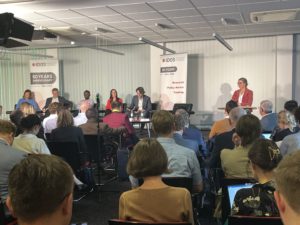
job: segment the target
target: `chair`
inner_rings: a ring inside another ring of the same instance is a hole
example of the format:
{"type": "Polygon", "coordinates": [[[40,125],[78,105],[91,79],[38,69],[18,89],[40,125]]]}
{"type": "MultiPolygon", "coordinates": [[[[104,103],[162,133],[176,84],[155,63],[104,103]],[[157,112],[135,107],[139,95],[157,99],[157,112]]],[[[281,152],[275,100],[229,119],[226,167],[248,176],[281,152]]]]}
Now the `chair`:
{"type": "Polygon", "coordinates": [[[222,196],[222,204],[221,202],[222,208],[222,222],[224,223],[230,214],[231,210],[230,202],[229,199],[228,186],[233,185],[249,183],[255,183],[255,180],[248,178],[224,178],[221,180],[222,196]]]}
{"type": "Polygon", "coordinates": [[[239,216],[235,215],[233,216],[229,216],[228,219],[228,225],[283,225],[283,223],[280,217],[263,217],[245,216],[239,216]]]}
{"type": "Polygon", "coordinates": [[[190,114],[192,114],[192,112],[193,104],[189,103],[188,104],[182,103],[175,103],[173,107],[173,112],[175,115],[176,110],[180,109],[184,109],[185,110],[190,114]]]}
{"type": "Polygon", "coordinates": [[[116,219],[110,219],[109,221],[108,219],[108,224],[111,225],[191,225],[190,223],[186,222],[169,222],[171,223],[165,222],[143,222],[131,221],[127,221],[116,219]]]}
{"type": "Polygon", "coordinates": [[[87,148],[91,161],[95,163],[99,163],[101,160],[101,152],[100,152],[103,147],[103,137],[100,135],[84,135],[85,142],[87,146],[87,148]]]}

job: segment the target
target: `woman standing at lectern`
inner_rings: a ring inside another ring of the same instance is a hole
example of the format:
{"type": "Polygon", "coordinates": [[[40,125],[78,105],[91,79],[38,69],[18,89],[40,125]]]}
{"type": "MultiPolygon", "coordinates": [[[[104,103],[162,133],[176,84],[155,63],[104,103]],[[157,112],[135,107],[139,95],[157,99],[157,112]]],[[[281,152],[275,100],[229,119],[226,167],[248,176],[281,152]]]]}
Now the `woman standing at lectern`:
{"type": "Polygon", "coordinates": [[[247,79],[242,77],[238,81],[238,85],[239,89],[235,91],[232,97],[232,100],[237,102],[239,106],[246,106],[250,107],[252,106],[253,98],[253,91],[247,88],[248,84],[247,79]]]}

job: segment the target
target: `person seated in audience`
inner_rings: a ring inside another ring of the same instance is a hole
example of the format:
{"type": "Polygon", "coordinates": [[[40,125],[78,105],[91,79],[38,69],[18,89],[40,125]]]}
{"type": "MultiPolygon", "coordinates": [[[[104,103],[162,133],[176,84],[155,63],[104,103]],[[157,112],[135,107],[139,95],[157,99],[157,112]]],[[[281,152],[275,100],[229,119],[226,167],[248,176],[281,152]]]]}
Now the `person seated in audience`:
{"type": "MultiPolygon", "coordinates": [[[[234,128],[231,123],[229,119],[227,117],[223,119],[215,122],[212,126],[211,130],[209,134],[209,139],[210,139],[217,135],[231,130],[234,128]]],[[[225,112],[228,116],[230,112],[233,108],[234,108],[238,106],[237,102],[231,100],[227,102],[225,108],[225,112]]]]}
{"type": "Polygon", "coordinates": [[[138,141],[139,140],[136,135],[134,127],[132,125],[129,120],[128,116],[124,113],[122,113],[122,106],[120,102],[112,102],[111,107],[112,105],[112,113],[109,114],[104,117],[103,120],[104,123],[108,124],[108,126],[112,128],[116,128],[125,127],[126,129],[125,137],[126,139],[125,144],[126,146],[135,145],[138,141]]]}
{"type": "MultiPolygon", "coordinates": [[[[283,139],[281,144],[280,147],[281,154],[284,156],[291,153],[292,152],[300,150],[300,131],[299,131],[295,133],[287,136],[283,139]]],[[[295,118],[298,123],[297,125],[299,128],[300,118],[300,107],[298,107],[295,111],[295,118]]]]}
{"type": "Polygon", "coordinates": [[[183,109],[179,109],[175,111],[175,116],[180,114],[184,121],[184,127],[182,137],[185,139],[191,139],[197,142],[199,147],[199,148],[203,154],[206,154],[207,150],[206,144],[203,138],[201,131],[198,129],[190,126],[189,115],[187,111],[183,109]]]}
{"type": "Polygon", "coordinates": [[[94,106],[94,102],[91,98],[90,100],[90,92],[89,90],[85,90],[83,94],[84,95],[84,99],[81,100],[77,105],[77,109],[80,109],[80,107],[82,104],[83,103],[88,103],[89,107],[89,108],[93,108],[94,106]]]}
{"type": "Polygon", "coordinates": [[[113,128],[109,127],[106,123],[100,122],[98,122],[99,117],[98,119],[97,111],[95,108],[91,108],[86,111],[86,115],[87,119],[88,119],[86,123],[79,126],[82,130],[84,135],[88,135],[107,134],[117,135],[127,130],[126,129],[126,128],[122,126],[117,128],[113,128]]]}
{"type": "Polygon", "coordinates": [[[122,99],[118,97],[118,94],[116,89],[111,89],[110,93],[110,97],[107,101],[105,109],[108,110],[112,111],[110,110],[112,110],[112,105],[111,107],[112,102],[118,102],[122,104],[123,102],[123,100],[122,99]]]}
{"type": "Polygon", "coordinates": [[[295,119],[294,115],[287,111],[283,110],[278,113],[278,122],[277,126],[272,133],[271,138],[273,141],[278,142],[283,140],[283,138],[291,134],[295,133],[299,131],[299,128],[295,119]]]}
{"type": "Polygon", "coordinates": [[[290,101],[286,101],[284,104],[284,110],[285,110],[293,114],[295,113],[295,111],[298,107],[298,102],[294,100],[288,100],[290,101]]]}
{"type": "Polygon", "coordinates": [[[135,147],[129,159],[127,166],[127,173],[137,178],[142,178],[144,182],[141,186],[133,190],[122,193],[119,202],[119,219],[124,220],[130,220],[142,222],[188,222],[194,225],[193,212],[191,200],[191,196],[188,190],[184,188],[172,187],[165,184],[162,180],[161,174],[168,172],[168,158],[163,148],[156,139],[142,139],[135,147]]]}
{"type": "Polygon", "coordinates": [[[13,146],[14,148],[19,149],[28,153],[41,154],[50,154],[50,152],[44,140],[36,136],[39,132],[41,126],[41,122],[39,117],[35,114],[31,114],[26,117],[22,118],[21,122],[21,126],[23,130],[23,133],[19,135],[14,139],[13,146]]]}
{"type": "Polygon", "coordinates": [[[13,142],[15,136],[16,128],[13,123],[9,122],[10,121],[2,120],[0,118],[0,196],[2,200],[5,200],[7,196],[8,192],[8,175],[11,170],[15,164],[16,164],[28,155],[24,153],[25,152],[19,150],[12,147],[11,146],[13,142]]]}
{"type": "Polygon", "coordinates": [[[274,194],[278,209],[279,209],[280,216],[284,224],[285,225],[295,225],[299,224],[300,218],[300,188],[299,190],[300,182],[299,176],[300,166],[300,151],[297,151],[283,158],[283,159],[279,164],[275,171],[274,175],[276,184],[276,190],[274,194]]]}
{"type": "Polygon", "coordinates": [[[248,153],[254,142],[256,140],[260,137],[261,133],[261,125],[259,120],[256,116],[249,114],[250,115],[245,115],[241,117],[238,121],[236,125],[236,135],[233,136],[234,139],[239,138],[241,142],[239,146],[234,148],[233,150],[229,149],[223,149],[221,152],[221,165],[224,173],[226,177],[233,178],[249,178],[253,176],[250,170],[249,164],[248,153]]]}
{"type": "Polygon", "coordinates": [[[173,134],[173,137],[176,143],[177,144],[192,150],[196,153],[197,157],[200,157],[199,147],[197,142],[191,139],[184,139],[183,137],[183,133],[185,126],[185,122],[183,118],[183,115],[178,113],[174,115],[175,130],[173,134]]]}
{"type": "Polygon", "coordinates": [[[261,122],[262,132],[272,132],[276,126],[277,124],[277,114],[272,112],[273,106],[272,102],[269,100],[264,100],[260,102],[259,112],[262,117],[260,121],[261,122]]]}
{"type": "Polygon", "coordinates": [[[139,114],[142,117],[148,118],[150,116],[150,112],[152,109],[151,101],[150,97],[149,97],[145,95],[145,91],[143,87],[138,87],[136,90],[136,94],[137,95],[133,96],[131,104],[129,108],[135,113],[139,114]]]}
{"type": "Polygon", "coordinates": [[[20,112],[21,110],[26,118],[27,115],[34,114],[36,113],[36,111],[32,105],[26,102],[24,102],[20,104],[20,112]]]}
{"type": "Polygon", "coordinates": [[[52,91],[52,97],[47,98],[46,101],[44,108],[43,106],[43,111],[47,111],[50,104],[50,103],[57,102],[63,105],[66,103],[70,102],[64,98],[65,97],[59,96],[59,90],[57,88],[53,88],[52,91]]]}
{"type": "Polygon", "coordinates": [[[279,216],[279,212],[274,198],[275,185],[274,180],[274,170],[282,158],[280,151],[278,147],[273,141],[264,139],[258,139],[253,145],[250,149],[248,155],[250,163],[254,178],[259,182],[251,188],[246,188],[239,190],[236,194],[234,199],[234,203],[232,209],[232,214],[250,216],[279,216]]]}
{"type": "Polygon", "coordinates": [[[78,115],[74,118],[74,125],[77,126],[81,126],[79,125],[83,124],[87,122],[86,112],[90,107],[90,106],[89,102],[82,102],[82,104],[80,106],[80,111],[78,115]]]}
{"type": "Polygon", "coordinates": [[[235,145],[232,139],[233,135],[236,131],[235,128],[238,121],[242,116],[246,115],[246,111],[242,108],[238,107],[235,107],[230,111],[229,116],[230,121],[233,127],[232,131],[225,132],[216,136],[212,152],[211,153],[210,158],[207,159],[206,163],[207,167],[212,168],[221,168],[221,163],[220,154],[223,149],[234,149],[235,145]]]}
{"type": "Polygon", "coordinates": [[[21,126],[20,121],[21,123],[21,119],[24,117],[24,113],[19,109],[17,110],[12,111],[9,117],[10,117],[10,121],[16,126],[16,129],[15,136],[17,136],[23,132],[21,126]]]}
{"type": "Polygon", "coordinates": [[[24,92],[23,97],[20,99],[19,100],[16,106],[16,109],[19,109],[21,104],[24,102],[26,102],[33,106],[36,111],[40,110],[39,106],[38,105],[34,99],[32,98],[32,94],[31,90],[27,89],[24,92]]]}
{"type": "Polygon", "coordinates": [[[62,142],[73,142],[78,143],[81,152],[86,152],[86,146],[83,134],[81,128],[77,127],[74,126],[74,121],[71,112],[68,110],[64,109],[59,112],[57,120],[57,128],[53,129],[50,135],[50,139],[51,141],[62,142]]]}
{"type": "Polygon", "coordinates": [[[55,129],[57,126],[57,115],[59,111],[62,107],[63,106],[56,102],[50,104],[48,109],[50,114],[48,117],[44,118],[43,122],[42,123],[44,129],[44,133],[46,134],[50,134],[54,128],[55,129]]]}
{"type": "Polygon", "coordinates": [[[193,180],[193,188],[195,192],[200,192],[203,190],[203,186],[202,177],[200,169],[200,165],[195,152],[185,147],[176,144],[173,138],[174,128],[174,118],[172,114],[167,111],[162,110],[154,113],[152,117],[152,124],[154,132],[158,136],[157,140],[163,147],[168,157],[168,169],[172,172],[167,174],[163,174],[164,177],[191,177],[193,180]]]}
{"type": "Polygon", "coordinates": [[[43,225],[49,224],[64,225],[70,224],[72,214],[73,194],[73,188],[74,184],[72,170],[68,164],[58,157],[49,155],[31,155],[13,167],[9,175],[8,187],[9,195],[6,201],[7,206],[12,213],[17,219],[19,225],[32,225],[36,224],[43,225]]]}

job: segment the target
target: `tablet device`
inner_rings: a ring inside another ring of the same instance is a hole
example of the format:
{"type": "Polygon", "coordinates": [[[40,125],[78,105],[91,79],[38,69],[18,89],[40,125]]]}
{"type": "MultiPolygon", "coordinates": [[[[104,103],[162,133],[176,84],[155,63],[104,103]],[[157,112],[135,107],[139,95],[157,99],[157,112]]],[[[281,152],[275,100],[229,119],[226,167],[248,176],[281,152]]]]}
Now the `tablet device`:
{"type": "Polygon", "coordinates": [[[246,188],[250,188],[254,185],[250,183],[245,183],[243,184],[231,185],[226,188],[228,188],[228,192],[230,204],[230,207],[232,207],[236,193],[241,189],[246,188]]]}

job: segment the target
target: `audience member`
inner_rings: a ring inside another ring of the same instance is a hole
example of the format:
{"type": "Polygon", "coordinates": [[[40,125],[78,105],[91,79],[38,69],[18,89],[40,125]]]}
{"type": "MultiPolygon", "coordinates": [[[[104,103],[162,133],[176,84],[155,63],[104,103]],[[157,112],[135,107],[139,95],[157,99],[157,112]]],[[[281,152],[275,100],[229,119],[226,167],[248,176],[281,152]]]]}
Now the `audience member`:
{"type": "Polygon", "coordinates": [[[283,158],[283,159],[279,164],[276,170],[275,169],[275,174],[276,190],[274,194],[282,221],[283,221],[284,225],[298,225],[300,220],[300,188],[299,190],[300,182],[299,176],[300,172],[300,151],[297,151],[283,158]]]}
{"type": "MultiPolygon", "coordinates": [[[[284,156],[292,152],[297,151],[300,149],[300,131],[297,132],[297,133],[286,136],[282,141],[282,142],[280,146],[280,150],[282,155],[284,156]]],[[[298,128],[299,127],[300,119],[300,107],[298,107],[295,111],[295,118],[298,124],[298,128]]]]}
{"type": "Polygon", "coordinates": [[[130,220],[144,222],[188,222],[194,225],[191,198],[189,191],[183,188],[167,186],[162,180],[161,175],[168,171],[168,158],[162,146],[154,139],[144,139],[135,146],[128,162],[127,169],[127,173],[137,178],[143,178],[143,184],[139,187],[133,190],[125,192],[121,195],[119,203],[119,219],[124,220],[130,220]]]}
{"type": "Polygon", "coordinates": [[[118,128],[125,127],[126,129],[126,146],[133,145],[135,145],[138,141],[138,139],[135,133],[135,129],[134,128],[130,122],[128,116],[124,113],[122,113],[122,107],[120,102],[112,102],[111,107],[112,105],[112,113],[109,114],[104,117],[103,120],[104,123],[108,124],[109,127],[114,128],[118,128]]]}
{"type": "Polygon", "coordinates": [[[16,106],[16,109],[19,109],[22,103],[26,102],[33,106],[35,110],[40,110],[39,106],[38,105],[34,99],[32,98],[32,94],[31,90],[27,89],[24,92],[23,97],[20,99],[19,100],[16,106]]]}
{"type": "Polygon", "coordinates": [[[40,130],[41,124],[40,118],[39,118],[36,114],[28,115],[28,116],[21,119],[21,126],[23,130],[23,133],[19,135],[14,139],[13,146],[14,147],[28,153],[43,154],[50,154],[50,152],[44,140],[36,136],[40,130]]]}
{"type": "Polygon", "coordinates": [[[44,129],[44,133],[46,134],[50,134],[54,128],[55,129],[57,126],[57,115],[62,106],[59,103],[55,102],[54,103],[50,103],[48,110],[49,110],[50,115],[43,120],[42,124],[44,129]]]}
{"type": "Polygon", "coordinates": [[[118,97],[118,94],[116,89],[111,89],[110,93],[110,97],[107,101],[106,106],[106,110],[112,110],[112,106],[111,105],[113,101],[114,103],[114,101],[118,102],[122,104],[123,102],[123,100],[122,99],[118,97]]]}
{"type": "Polygon", "coordinates": [[[294,100],[288,100],[290,101],[286,101],[284,105],[284,109],[289,112],[293,114],[295,113],[295,111],[298,107],[298,102],[294,100]]]}
{"type": "Polygon", "coordinates": [[[181,115],[184,121],[184,127],[182,137],[185,139],[191,139],[197,142],[199,146],[199,149],[205,154],[207,151],[206,144],[203,138],[201,131],[198,129],[190,126],[189,115],[187,111],[183,109],[178,109],[177,111],[176,109],[175,115],[181,115]]]}
{"type": "Polygon", "coordinates": [[[78,127],[75,127],[72,115],[69,110],[64,109],[59,112],[57,120],[57,128],[53,130],[52,131],[50,137],[51,141],[62,142],[74,142],[78,143],[81,152],[86,152],[86,146],[82,130],[78,127]]]}
{"type": "Polygon", "coordinates": [[[259,109],[260,114],[262,117],[260,121],[261,122],[262,132],[272,132],[276,126],[277,124],[277,114],[272,112],[273,108],[273,105],[271,101],[269,100],[264,100],[262,101],[261,101],[259,109]]]}
{"type": "Polygon", "coordinates": [[[130,109],[137,113],[141,115],[143,112],[143,117],[144,117],[148,118],[152,109],[151,101],[150,97],[149,97],[145,95],[145,91],[143,87],[138,87],[136,90],[136,94],[137,95],[133,96],[132,101],[130,107],[130,109]]]}
{"type": "Polygon", "coordinates": [[[90,92],[89,90],[85,90],[83,94],[84,95],[84,99],[81,100],[77,105],[77,109],[80,109],[80,107],[83,103],[87,103],[89,106],[89,108],[93,108],[94,106],[94,102],[91,98],[90,100],[90,92]]]}
{"type": "Polygon", "coordinates": [[[21,123],[20,125],[21,120],[24,116],[24,113],[19,109],[20,110],[15,110],[11,112],[10,116],[10,120],[16,127],[16,131],[15,136],[17,136],[22,133],[21,123]]]}
{"type": "Polygon", "coordinates": [[[261,134],[261,127],[259,119],[255,116],[250,114],[249,115],[245,115],[241,117],[238,121],[236,125],[236,133],[241,141],[241,145],[232,150],[230,149],[225,149],[221,151],[221,162],[222,168],[226,177],[235,178],[242,178],[253,177],[248,163],[249,162],[248,155],[249,150],[253,144],[255,140],[259,138],[261,134]]]}
{"type": "Polygon", "coordinates": [[[25,153],[16,149],[12,147],[11,146],[13,142],[15,134],[16,128],[11,122],[4,120],[0,120],[0,197],[5,200],[7,196],[8,192],[8,174],[15,164],[22,160],[26,155],[25,153]]]}
{"type": "Polygon", "coordinates": [[[57,102],[62,104],[63,106],[64,104],[64,103],[68,102],[64,97],[60,96],[59,95],[59,90],[57,88],[53,88],[52,91],[52,97],[47,98],[46,101],[45,106],[43,108],[44,111],[48,110],[48,108],[50,104],[50,103],[57,102]]]}
{"type": "Polygon", "coordinates": [[[168,157],[168,169],[172,172],[167,174],[163,174],[163,176],[168,177],[191,177],[193,180],[194,190],[197,192],[201,192],[203,188],[202,178],[200,168],[200,166],[195,153],[187,148],[186,148],[175,143],[175,140],[173,139],[174,125],[174,118],[172,114],[166,111],[162,110],[154,113],[152,117],[152,123],[154,132],[158,135],[157,139],[163,147],[168,157]]]}
{"type": "Polygon", "coordinates": [[[89,102],[82,102],[80,106],[80,111],[78,115],[74,118],[74,124],[75,126],[79,126],[87,122],[86,112],[90,107],[90,106],[89,102]]]}
{"type": "Polygon", "coordinates": [[[285,137],[291,134],[295,133],[299,131],[299,128],[295,119],[294,115],[287,111],[283,110],[278,113],[278,122],[277,129],[276,127],[272,133],[271,138],[271,139],[276,142],[282,141],[284,138],[285,137]]]}
{"type": "Polygon", "coordinates": [[[126,131],[126,128],[122,126],[118,128],[113,128],[109,127],[106,123],[100,122],[98,122],[98,118],[97,111],[95,108],[91,108],[86,111],[86,115],[87,119],[88,119],[86,123],[79,126],[82,130],[84,135],[97,135],[98,133],[101,134],[111,134],[116,135],[121,133],[124,131],[126,131]]]}
{"type": "Polygon", "coordinates": [[[36,111],[32,105],[26,102],[24,102],[20,104],[20,108],[19,109],[24,113],[22,114],[26,117],[28,115],[37,113],[36,112],[36,111]]]}
{"type": "MultiPolygon", "coordinates": [[[[210,139],[219,134],[229,131],[233,129],[233,127],[228,117],[227,117],[223,119],[215,122],[213,125],[209,134],[209,139],[210,139]]],[[[230,112],[233,108],[234,108],[238,106],[237,102],[231,100],[227,102],[225,108],[225,112],[228,116],[230,112]]]]}
{"type": "Polygon", "coordinates": [[[211,153],[210,157],[206,162],[208,167],[213,168],[221,168],[221,163],[220,154],[223,149],[232,149],[236,146],[235,145],[232,139],[233,135],[236,131],[235,128],[238,121],[240,117],[246,115],[246,111],[242,108],[238,107],[236,107],[231,110],[229,114],[229,118],[233,128],[231,131],[225,132],[216,136],[212,152],[211,153]]]}
{"type": "Polygon", "coordinates": [[[183,137],[183,133],[185,126],[185,122],[182,114],[178,114],[178,113],[174,115],[175,130],[173,134],[173,137],[176,143],[177,144],[187,148],[193,150],[197,156],[198,157],[200,157],[199,147],[197,142],[191,139],[184,139],[183,137]]]}
{"type": "Polygon", "coordinates": [[[43,225],[49,224],[64,225],[70,224],[72,212],[73,196],[73,176],[72,171],[69,165],[61,159],[55,156],[47,155],[31,155],[24,159],[12,169],[9,175],[9,180],[8,185],[9,195],[6,201],[8,207],[13,214],[17,219],[19,225],[32,225],[36,224],[43,225]]]}
{"type": "Polygon", "coordinates": [[[272,141],[264,139],[261,139],[256,141],[250,149],[248,155],[250,163],[254,178],[259,182],[251,188],[246,188],[239,190],[236,194],[234,199],[234,203],[232,209],[232,214],[244,215],[251,216],[279,216],[279,212],[274,198],[275,185],[274,180],[274,176],[273,172],[282,158],[280,151],[276,144],[272,141]]]}

